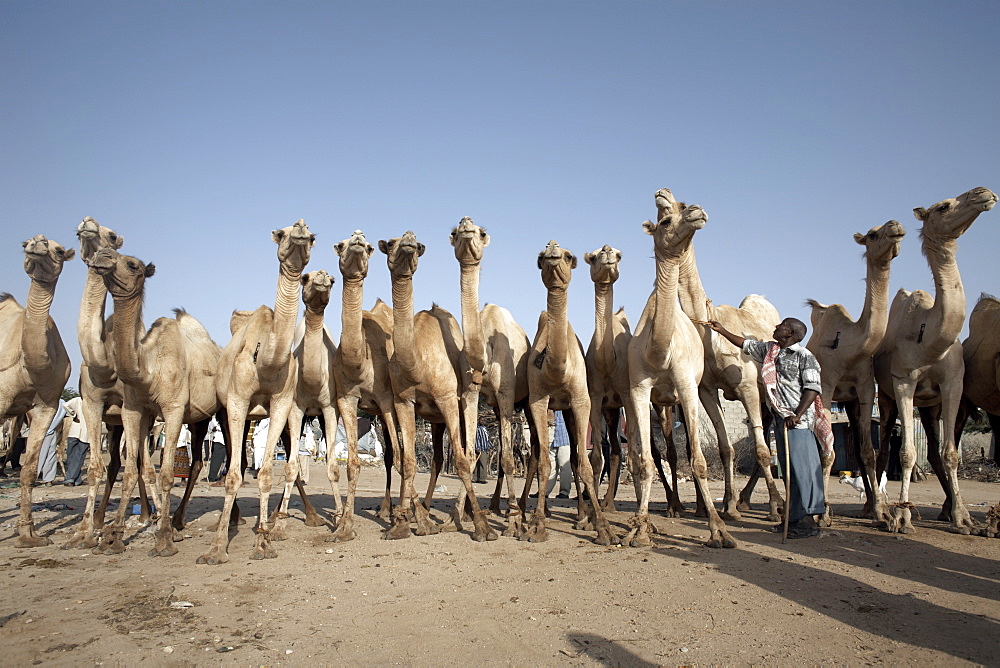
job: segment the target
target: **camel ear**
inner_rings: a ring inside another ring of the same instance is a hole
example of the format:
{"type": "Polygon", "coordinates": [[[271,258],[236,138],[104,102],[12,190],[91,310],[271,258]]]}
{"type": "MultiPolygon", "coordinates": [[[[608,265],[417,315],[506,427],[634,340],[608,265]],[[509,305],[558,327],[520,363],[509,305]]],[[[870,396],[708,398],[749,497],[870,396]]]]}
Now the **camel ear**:
{"type": "Polygon", "coordinates": [[[272,239],[276,244],[280,244],[284,236],[284,230],[272,230],[272,239]]]}
{"type": "Polygon", "coordinates": [[[537,264],[538,269],[542,269],[542,262],[544,254],[544,252],[538,253],[537,264]]]}
{"type": "Polygon", "coordinates": [[[366,244],[366,253],[368,257],[371,257],[374,251],[374,247],[369,244],[366,244]]]}
{"type": "Polygon", "coordinates": [[[146,278],[152,277],[155,272],[155,264],[151,263],[146,266],[144,274],[146,278]]]}
{"type": "Polygon", "coordinates": [[[75,257],[75,250],[71,248],[64,250],[63,261],[68,261],[75,257]]]}
{"type": "Polygon", "coordinates": [[[854,239],[858,244],[863,245],[864,245],[864,241],[866,237],[866,235],[859,233],[855,233],[854,235],[854,239]]]}
{"type": "Polygon", "coordinates": [[[308,274],[304,274],[300,277],[300,281],[303,286],[305,286],[308,282],[309,278],[308,274]]]}
{"type": "Polygon", "coordinates": [[[652,221],[646,220],[642,225],[643,228],[646,234],[651,235],[655,234],[656,225],[651,222],[652,221]]]}
{"type": "Polygon", "coordinates": [[[480,233],[483,241],[483,247],[488,246],[490,242],[490,238],[489,234],[484,231],[480,233]]]}
{"type": "Polygon", "coordinates": [[[568,255],[570,261],[570,265],[571,269],[575,269],[576,268],[578,263],[577,258],[574,254],[570,253],[568,255]]]}
{"type": "Polygon", "coordinates": [[[913,211],[915,218],[922,221],[926,221],[928,213],[926,209],[922,207],[918,207],[913,209],[913,211]]]}
{"type": "Polygon", "coordinates": [[[389,254],[388,246],[385,240],[379,240],[378,242],[378,246],[379,250],[385,254],[389,254]]]}
{"type": "Polygon", "coordinates": [[[421,243],[418,243],[417,257],[418,256],[419,257],[423,255],[425,251],[425,245],[421,243]]]}
{"type": "Polygon", "coordinates": [[[584,261],[589,265],[591,265],[595,255],[589,252],[585,252],[584,261]]]}
{"type": "Polygon", "coordinates": [[[121,236],[116,236],[115,240],[113,245],[115,250],[119,250],[122,246],[125,239],[121,236]]]}
{"type": "Polygon", "coordinates": [[[333,245],[333,246],[334,253],[341,257],[344,246],[344,242],[343,241],[337,243],[333,245]]]}

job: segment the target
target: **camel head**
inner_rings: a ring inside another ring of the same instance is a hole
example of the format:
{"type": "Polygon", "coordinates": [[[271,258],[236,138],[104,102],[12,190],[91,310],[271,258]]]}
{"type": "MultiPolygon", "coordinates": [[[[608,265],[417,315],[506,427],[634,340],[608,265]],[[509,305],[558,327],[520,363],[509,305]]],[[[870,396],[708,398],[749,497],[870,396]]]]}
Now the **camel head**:
{"type": "Polygon", "coordinates": [[[72,249],[65,249],[62,245],[40,234],[22,243],[25,255],[24,268],[29,277],[35,282],[47,284],[56,283],[61,273],[64,262],[73,258],[76,252],[72,249]]]}
{"type": "Polygon", "coordinates": [[[457,226],[452,231],[450,235],[450,243],[454,247],[456,259],[463,265],[471,265],[480,263],[482,258],[483,250],[490,242],[490,238],[484,229],[476,225],[470,217],[463,217],[457,226]]]}
{"type": "Polygon", "coordinates": [[[311,249],[315,242],[315,238],[303,220],[299,220],[291,226],[272,231],[272,239],[278,246],[278,258],[283,272],[293,275],[300,275],[302,271],[309,261],[311,249]]]}
{"type": "Polygon", "coordinates": [[[101,248],[90,261],[89,265],[94,271],[102,276],[109,292],[115,300],[127,300],[135,297],[143,292],[145,279],[154,275],[155,271],[155,265],[151,263],[147,265],[136,258],[121,254],[111,248],[101,248]]]}
{"type": "Polygon", "coordinates": [[[340,257],[339,264],[343,278],[363,279],[367,276],[369,259],[375,249],[367,241],[361,230],[356,230],[351,237],[334,245],[334,251],[340,257]]]}
{"type": "Polygon", "coordinates": [[[882,225],[870,229],[867,234],[855,233],[854,238],[857,244],[866,246],[865,257],[879,264],[887,264],[898,255],[900,244],[905,234],[905,228],[897,221],[891,220],[882,225]]]}
{"type": "Polygon", "coordinates": [[[542,275],[542,281],[547,289],[560,289],[565,290],[569,285],[571,278],[571,272],[577,265],[577,258],[573,253],[560,247],[555,240],[551,240],[538,256],[537,263],[542,275]]]}
{"type": "Polygon", "coordinates": [[[302,287],[302,300],[308,310],[315,312],[323,312],[328,305],[334,280],[325,270],[317,270],[304,274],[301,279],[302,287]]]}
{"type": "Polygon", "coordinates": [[[927,208],[920,207],[913,209],[915,217],[923,222],[921,237],[926,243],[937,244],[956,240],[965,232],[982,212],[991,210],[997,202],[997,194],[986,188],[981,187],[973,189],[954,198],[946,199],[927,208]]]}
{"type": "Polygon", "coordinates": [[[118,250],[122,247],[124,238],[119,236],[111,229],[100,225],[93,218],[88,216],[81,221],[76,232],[80,245],[80,253],[84,262],[88,264],[99,249],[104,247],[118,250]]]}
{"type": "Polygon", "coordinates": [[[411,231],[407,231],[403,236],[386,240],[380,240],[378,245],[381,252],[387,255],[387,263],[392,277],[411,277],[417,268],[418,258],[425,252],[425,246],[417,241],[415,234],[411,231]]]}
{"type": "Polygon", "coordinates": [[[662,222],[667,216],[676,212],[684,208],[684,204],[676,201],[670,189],[666,188],[661,188],[655,193],[654,198],[657,211],[657,222],[662,222]]]}
{"type": "Polygon", "coordinates": [[[708,219],[707,214],[699,205],[683,205],[679,202],[676,210],[666,215],[662,220],[655,224],[650,221],[643,222],[643,227],[646,233],[654,237],[654,249],[657,259],[677,258],[688,249],[695,233],[704,227],[708,219]]]}
{"type": "Polygon", "coordinates": [[[595,283],[612,284],[619,278],[619,265],[621,258],[621,252],[617,249],[613,248],[608,245],[604,245],[603,247],[593,252],[585,253],[585,261],[590,267],[591,280],[595,283]]]}

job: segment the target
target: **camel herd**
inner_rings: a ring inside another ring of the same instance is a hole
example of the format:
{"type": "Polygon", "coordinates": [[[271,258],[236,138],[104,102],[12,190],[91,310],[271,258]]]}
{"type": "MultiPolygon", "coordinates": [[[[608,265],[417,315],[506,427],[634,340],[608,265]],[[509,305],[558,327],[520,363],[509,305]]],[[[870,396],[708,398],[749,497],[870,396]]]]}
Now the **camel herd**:
{"type": "MultiPolygon", "coordinates": [[[[655,286],[633,331],[623,310],[613,313],[613,290],[622,253],[608,245],[584,255],[595,290],[595,330],[586,352],[567,319],[567,288],[579,259],[552,240],[537,257],[547,300],[532,341],[504,307],[479,305],[480,264],[490,236],[467,217],[450,234],[461,276],[461,322],[439,307],[414,313],[412,286],[424,247],[411,232],[378,243],[391,275],[392,303],[362,310],[363,288],[374,249],[360,230],[334,246],[343,283],[339,345],[324,322],[335,279],[324,271],[305,271],[316,238],[302,220],[273,233],[279,268],[275,304],[232,314],[230,342],[222,349],[195,318],[180,309],[145,328],[142,311],[146,282],[156,268],[120,252],[124,238],[88,217],[77,228],[80,255],[88,267],[77,332],[83,360],[79,386],[87,424],[108,424],[111,456],[103,499],[97,501],[102,462],[99,439],[92,439],[87,500],[82,519],[65,547],[86,547],[105,554],[124,551],[125,511],[137,483],[145,482],[159,511],[152,556],[172,556],[201,462],[197,456],[182,501],[171,515],[174,446],[185,423],[200,444],[213,414],[224,427],[233,463],[225,479],[225,500],[214,538],[199,564],[228,562],[229,524],[240,519],[236,496],[242,482],[242,448],[251,419],[272,419],[258,481],[261,503],[252,558],[275,558],[274,541],[284,539],[289,497],[299,479],[296,448],[290,448],[280,504],[269,514],[275,448],[283,425],[298,435],[305,416],[321,416],[327,426],[362,410],[382,418],[388,458],[401,476],[398,503],[393,507],[389,474],[379,515],[391,523],[383,535],[391,539],[436,533],[440,527],[428,514],[447,432],[461,487],[449,519],[459,531],[470,514],[474,540],[497,540],[471,482],[479,397],[495,410],[500,426],[501,470],[514,471],[512,419],[516,408],[524,408],[533,443],[527,482],[519,495],[512,476],[506,476],[505,536],[534,541],[546,540],[546,494],[527,517],[527,492],[536,475],[542,490],[549,475],[547,411],[564,410],[575,451],[575,475],[588,494],[579,495],[578,529],[592,531],[599,544],[650,545],[649,498],[659,454],[651,445],[652,417],[670,434],[675,406],[691,424],[703,409],[716,428],[726,480],[721,512],[711,501],[698,429],[688,429],[689,452],[700,508],[708,518],[710,547],[736,547],[724,524],[749,508],[750,493],[761,474],[768,485],[768,517],[778,520],[784,502],[770,471],[769,418],[754,362],[706,326],[712,319],[745,337],[767,340],[781,317],[763,297],[749,294],[738,307],[714,305],[705,293],[695,260],[693,238],[708,220],[703,208],[677,201],[667,188],[655,193],[656,219],[643,224],[653,241],[655,286]],[[626,415],[629,463],[638,502],[626,536],[619,536],[606,517],[614,509],[615,475],[602,500],[598,493],[603,434],[611,441],[612,471],[622,454],[617,438],[620,411],[626,415]],[[733,451],[722,420],[720,395],[744,405],[757,458],[757,469],[739,496],[734,489],[733,451]],[[436,455],[427,494],[421,501],[414,486],[416,417],[431,422],[436,455]],[[155,418],[163,419],[166,444],[158,475],[141,445],[155,418]],[[122,438],[125,450],[121,500],[114,518],[105,524],[105,509],[120,467],[122,438]],[[114,314],[104,317],[109,292],[114,314]],[[306,314],[297,325],[300,299],[306,314]],[[587,456],[588,424],[593,447],[587,456]]],[[[892,532],[911,533],[909,482],[915,459],[912,418],[917,407],[930,439],[929,460],[947,495],[940,517],[966,535],[977,528],[962,500],[957,479],[956,433],[972,405],[1000,415],[1000,302],[985,295],[974,309],[964,350],[957,338],[964,324],[966,303],[955,255],[957,239],[998,197],[987,188],[978,188],[915,211],[936,294],[900,291],[889,306],[889,269],[906,232],[895,220],[853,237],[865,250],[867,285],[863,313],[855,322],[842,306],[811,302],[813,331],[807,345],[822,365],[823,404],[844,403],[862,456],[869,517],[892,532]],[[889,503],[876,481],[886,465],[888,435],[898,416],[901,423],[903,480],[898,503],[889,503]],[[878,460],[866,426],[877,397],[883,427],[878,460]]],[[[31,497],[41,443],[70,374],[69,358],[49,310],[63,266],[76,252],[40,235],[24,242],[25,270],[31,280],[24,308],[7,293],[0,296],[0,418],[29,415],[30,427],[22,474],[17,547],[50,544],[33,526],[31,497]]],[[[331,540],[352,540],[359,467],[357,420],[345,419],[348,447],[346,500],[341,496],[339,464],[328,458],[336,524],[331,540]]],[[[679,513],[676,455],[668,438],[668,514],[679,513]]],[[[306,500],[307,524],[325,523],[306,500]]],[[[500,511],[500,482],[491,508],[500,511]]],[[[834,457],[823,456],[828,480],[834,457]]]]}

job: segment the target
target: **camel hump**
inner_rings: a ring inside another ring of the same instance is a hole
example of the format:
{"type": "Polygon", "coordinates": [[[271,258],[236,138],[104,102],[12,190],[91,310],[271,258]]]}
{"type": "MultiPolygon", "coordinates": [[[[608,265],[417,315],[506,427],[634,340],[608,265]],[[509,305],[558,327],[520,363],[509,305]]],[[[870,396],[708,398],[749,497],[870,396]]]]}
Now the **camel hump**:
{"type": "Polygon", "coordinates": [[[7,292],[0,293],[0,310],[10,308],[8,309],[23,310],[23,309],[14,297],[13,295],[7,292]]]}
{"type": "Polygon", "coordinates": [[[234,310],[230,319],[230,327],[231,335],[235,336],[236,333],[245,327],[247,323],[252,317],[254,313],[253,311],[244,311],[234,310]]]}
{"type": "Polygon", "coordinates": [[[207,341],[216,346],[207,330],[199,320],[182,308],[175,308],[173,311],[180,330],[185,337],[191,339],[201,342],[207,341]]]}
{"type": "Polygon", "coordinates": [[[752,293],[745,296],[739,305],[739,309],[750,312],[758,318],[769,325],[778,323],[781,319],[776,307],[762,295],[752,293]]]}

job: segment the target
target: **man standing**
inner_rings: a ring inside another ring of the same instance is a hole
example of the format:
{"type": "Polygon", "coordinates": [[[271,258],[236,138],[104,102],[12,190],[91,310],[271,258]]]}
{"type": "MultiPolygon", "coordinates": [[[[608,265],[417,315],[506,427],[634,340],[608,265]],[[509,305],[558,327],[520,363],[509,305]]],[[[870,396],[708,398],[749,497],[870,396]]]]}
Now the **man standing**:
{"type": "MultiPolygon", "coordinates": [[[[817,445],[832,453],[833,445],[832,431],[820,400],[821,384],[820,366],[812,353],[798,343],[806,337],[806,326],[798,319],[786,318],[773,330],[774,341],[763,342],[745,338],[728,331],[717,321],[710,321],[709,326],[762,365],[761,375],[766,391],[767,401],[773,415],[780,460],[784,462],[784,433],[789,442],[790,471],[783,472],[790,477],[790,495],[786,502],[789,523],[788,538],[803,538],[819,535],[819,530],[812,516],[826,513],[822,466],[817,445]]],[[[779,533],[784,530],[780,523],[771,530],[779,533]]]]}
{"type": "Polygon", "coordinates": [[[66,453],[66,473],[64,481],[64,486],[79,486],[84,484],[83,464],[90,447],[90,439],[87,426],[83,416],[82,398],[78,395],[67,401],[65,407],[67,415],[72,418],[68,432],[66,453]]]}

